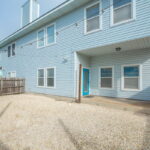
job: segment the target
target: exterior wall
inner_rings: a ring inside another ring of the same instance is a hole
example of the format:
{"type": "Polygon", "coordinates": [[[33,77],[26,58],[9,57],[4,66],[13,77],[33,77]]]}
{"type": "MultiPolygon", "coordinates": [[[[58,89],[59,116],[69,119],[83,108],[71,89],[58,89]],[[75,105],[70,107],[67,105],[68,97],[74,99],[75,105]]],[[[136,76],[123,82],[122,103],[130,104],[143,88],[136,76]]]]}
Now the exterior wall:
{"type": "Polygon", "coordinates": [[[113,97],[117,97],[134,99],[149,100],[150,100],[150,48],[149,50],[145,50],[131,51],[122,52],[110,54],[105,55],[97,57],[93,57],[92,56],[90,65],[91,69],[91,77],[90,81],[91,89],[91,94],[96,95],[113,97]],[[142,90],[140,91],[123,91],[121,88],[121,66],[124,65],[129,65],[131,64],[138,64],[142,65],[142,90]],[[99,88],[99,67],[103,67],[104,66],[114,66],[114,89],[103,89],[99,88]]]}
{"type": "MultiPolygon", "coordinates": [[[[128,23],[113,27],[110,27],[110,8],[107,8],[110,5],[110,0],[102,0],[102,6],[107,9],[104,12],[102,16],[102,30],[94,33],[85,35],[84,32],[84,8],[91,4],[95,2],[95,0],[90,3],[77,9],[62,17],[49,23],[50,24],[54,22],[56,23],[56,30],[58,33],[56,40],[56,44],[49,46],[43,48],[37,49],[37,43],[28,44],[37,40],[37,31],[33,31],[33,32],[21,38],[16,41],[16,57],[7,58],[7,53],[2,54],[2,58],[0,64],[5,70],[5,76],[10,71],[16,71],[18,77],[22,77],[26,78],[26,87],[27,91],[34,92],[51,94],[56,95],[67,96],[72,97],[76,95],[75,92],[76,83],[75,78],[75,65],[74,52],[77,51],[94,47],[110,44],[142,37],[149,36],[150,34],[149,25],[150,27],[150,19],[148,19],[150,16],[149,10],[150,6],[150,0],[136,0],[136,20],[128,23]],[[56,67],[56,88],[37,88],[37,69],[46,67],[56,67]],[[77,27],[74,23],[78,22],[77,27]],[[65,63],[64,58],[68,60],[65,63]]],[[[8,44],[6,47],[2,48],[2,50],[7,49],[8,44]]]]}

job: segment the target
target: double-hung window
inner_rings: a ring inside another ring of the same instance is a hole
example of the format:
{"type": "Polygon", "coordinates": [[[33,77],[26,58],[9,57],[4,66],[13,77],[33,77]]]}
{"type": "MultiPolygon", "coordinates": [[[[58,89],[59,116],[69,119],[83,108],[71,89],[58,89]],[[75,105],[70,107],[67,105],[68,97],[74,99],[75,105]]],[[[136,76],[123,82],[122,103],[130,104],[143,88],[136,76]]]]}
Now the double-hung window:
{"type": "Polygon", "coordinates": [[[97,3],[91,6],[86,8],[85,13],[85,18],[86,16],[85,21],[85,33],[87,33],[101,29],[100,28],[100,5],[101,4],[97,3]]]}
{"type": "Polygon", "coordinates": [[[13,44],[12,45],[12,56],[15,56],[15,47],[16,47],[15,43],[13,44]]]}
{"type": "Polygon", "coordinates": [[[38,48],[42,48],[43,47],[48,46],[56,42],[56,40],[54,39],[56,39],[55,24],[51,24],[53,25],[50,25],[38,31],[37,36],[38,41],[37,46],[38,48]]]}
{"type": "Polygon", "coordinates": [[[53,88],[55,87],[55,68],[45,68],[43,69],[38,69],[38,87],[42,87],[53,88]]]}
{"type": "Polygon", "coordinates": [[[45,45],[45,30],[43,29],[39,31],[38,32],[38,48],[44,47],[45,45]]]}
{"type": "Polygon", "coordinates": [[[45,81],[45,73],[44,69],[39,69],[38,72],[38,86],[40,87],[44,87],[45,83],[44,79],[45,81]]]}
{"type": "Polygon", "coordinates": [[[115,24],[121,23],[131,20],[135,18],[135,0],[112,0],[113,3],[112,8],[112,12],[113,10],[112,15],[113,13],[112,18],[112,25],[115,24]]]}
{"type": "Polygon", "coordinates": [[[16,72],[14,71],[10,72],[8,72],[8,77],[11,78],[16,78],[16,72]]]}
{"type": "Polygon", "coordinates": [[[123,69],[123,74],[122,81],[123,79],[122,86],[123,90],[140,90],[140,85],[141,87],[140,83],[141,85],[140,80],[141,80],[140,65],[134,65],[132,66],[123,66],[122,71],[123,69]]]}
{"type": "Polygon", "coordinates": [[[54,87],[54,68],[48,68],[47,71],[47,87],[54,87]]]}
{"type": "Polygon", "coordinates": [[[47,45],[53,44],[55,41],[55,25],[54,24],[49,26],[48,26],[46,30],[47,36],[46,40],[47,38],[47,45]]]}
{"type": "Polygon", "coordinates": [[[16,55],[15,51],[16,47],[16,44],[14,43],[8,46],[8,57],[11,57],[16,55]]]}
{"type": "Polygon", "coordinates": [[[113,67],[102,67],[104,68],[100,68],[100,87],[102,88],[106,88],[110,89],[113,88],[113,67]]]}
{"type": "Polygon", "coordinates": [[[11,46],[8,46],[8,57],[11,57],[11,46]]]}

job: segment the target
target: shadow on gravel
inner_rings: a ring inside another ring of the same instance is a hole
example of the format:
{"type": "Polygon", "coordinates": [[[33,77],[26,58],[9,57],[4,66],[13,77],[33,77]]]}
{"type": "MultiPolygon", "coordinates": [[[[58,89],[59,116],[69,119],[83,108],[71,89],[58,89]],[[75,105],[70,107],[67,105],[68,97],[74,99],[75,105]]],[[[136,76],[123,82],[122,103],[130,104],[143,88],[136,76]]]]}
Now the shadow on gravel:
{"type": "Polygon", "coordinates": [[[82,147],[80,145],[76,140],[72,134],[69,130],[68,128],[61,119],[58,119],[58,121],[64,130],[65,132],[68,136],[73,145],[75,146],[77,150],[82,150],[82,147]]]}
{"type": "Polygon", "coordinates": [[[3,144],[2,140],[1,142],[0,140],[0,150],[10,150],[10,149],[7,145],[3,144]]]}
{"type": "MultiPolygon", "coordinates": [[[[11,105],[11,101],[10,103],[8,103],[4,109],[0,112],[0,117],[4,116],[3,115],[9,107],[11,105]]],[[[0,148],[0,150],[1,150],[1,149],[0,148]]]]}
{"type": "Polygon", "coordinates": [[[150,108],[142,108],[144,109],[138,112],[136,112],[136,114],[145,115],[146,119],[147,119],[146,122],[144,136],[143,141],[143,145],[141,149],[142,150],[150,150],[150,108]]]}

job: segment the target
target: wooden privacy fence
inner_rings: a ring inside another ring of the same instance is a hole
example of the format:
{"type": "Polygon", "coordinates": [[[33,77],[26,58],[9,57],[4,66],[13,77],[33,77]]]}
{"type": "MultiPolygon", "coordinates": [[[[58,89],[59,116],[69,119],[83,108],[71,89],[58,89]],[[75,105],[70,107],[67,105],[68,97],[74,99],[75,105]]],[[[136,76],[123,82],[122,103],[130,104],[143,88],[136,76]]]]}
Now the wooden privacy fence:
{"type": "Polygon", "coordinates": [[[25,79],[13,78],[0,78],[0,95],[5,95],[16,94],[20,94],[25,92],[25,79]]]}

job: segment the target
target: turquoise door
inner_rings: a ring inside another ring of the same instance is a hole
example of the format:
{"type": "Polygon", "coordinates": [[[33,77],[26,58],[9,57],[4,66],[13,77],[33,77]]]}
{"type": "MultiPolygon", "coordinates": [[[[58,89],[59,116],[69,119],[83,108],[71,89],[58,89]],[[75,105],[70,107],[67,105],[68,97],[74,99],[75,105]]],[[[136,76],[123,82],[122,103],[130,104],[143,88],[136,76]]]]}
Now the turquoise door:
{"type": "Polygon", "coordinates": [[[87,69],[83,68],[83,96],[89,95],[89,69],[87,69]]]}

